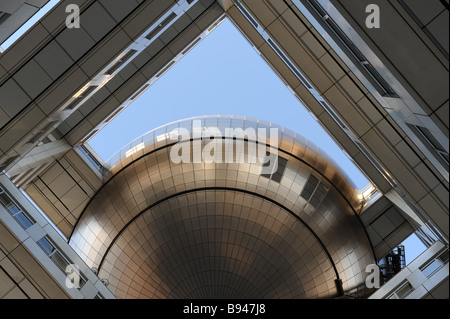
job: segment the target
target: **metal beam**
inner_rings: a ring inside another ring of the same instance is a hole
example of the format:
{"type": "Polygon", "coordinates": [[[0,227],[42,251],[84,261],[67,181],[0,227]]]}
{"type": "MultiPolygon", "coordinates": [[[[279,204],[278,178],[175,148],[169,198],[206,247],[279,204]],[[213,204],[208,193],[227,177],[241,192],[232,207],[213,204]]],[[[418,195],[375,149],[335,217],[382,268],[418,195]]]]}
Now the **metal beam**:
{"type": "Polygon", "coordinates": [[[29,171],[40,167],[55,159],[59,157],[71,149],[71,146],[64,140],[57,140],[46,144],[40,145],[31,150],[27,155],[18,162],[10,169],[6,172],[11,176],[15,176],[29,171]]]}

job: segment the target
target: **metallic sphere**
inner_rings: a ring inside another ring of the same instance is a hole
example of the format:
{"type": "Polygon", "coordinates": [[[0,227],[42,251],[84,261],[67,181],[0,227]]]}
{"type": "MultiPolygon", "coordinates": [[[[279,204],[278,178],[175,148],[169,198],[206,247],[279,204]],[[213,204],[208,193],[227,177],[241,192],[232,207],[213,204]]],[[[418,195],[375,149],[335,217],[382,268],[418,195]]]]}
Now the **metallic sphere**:
{"type": "Polygon", "coordinates": [[[110,168],[104,185],[85,208],[70,239],[70,244],[90,266],[99,268],[99,277],[109,280],[109,289],[119,298],[332,298],[341,293],[364,284],[366,266],[375,263],[371,245],[358,216],[362,203],[361,194],[333,160],[316,146],[290,130],[265,121],[235,116],[206,116],[175,122],[151,131],[128,145],[110,160],[110,168]],[[257,160],[260,149],[271,156],[271,162],[257,160]],[[226,133],[248,132],[244,137],[226,133]],[[238,145],[245,156],[239,158],[238,145]],[[206,155],[213,156],[213,160],[205,160],[206,155]],[[269,168],[275,158],[277,165],[269,168]],[[182,137],[182,133],[191,135],[182,137]]]}

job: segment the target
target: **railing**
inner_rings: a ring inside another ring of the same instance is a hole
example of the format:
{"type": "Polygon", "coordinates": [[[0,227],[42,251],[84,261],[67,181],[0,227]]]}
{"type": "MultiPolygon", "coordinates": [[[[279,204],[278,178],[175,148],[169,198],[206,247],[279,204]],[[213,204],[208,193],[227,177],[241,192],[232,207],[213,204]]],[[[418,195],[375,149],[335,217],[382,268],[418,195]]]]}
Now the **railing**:
{"type": "MultiPolygon", "coordinates": [[[[373,294],[370,297],[370,299],[420,299],[432,293],[434,288],[438,286],[446,280],[448,280],[449,272],[449,251],[447,246],[440,242],[436,242],[424,252],[409,264],[401,271],[373,294]]],[[[448,292],[446,296],[441,296],[448,299],[448,292]]]]}

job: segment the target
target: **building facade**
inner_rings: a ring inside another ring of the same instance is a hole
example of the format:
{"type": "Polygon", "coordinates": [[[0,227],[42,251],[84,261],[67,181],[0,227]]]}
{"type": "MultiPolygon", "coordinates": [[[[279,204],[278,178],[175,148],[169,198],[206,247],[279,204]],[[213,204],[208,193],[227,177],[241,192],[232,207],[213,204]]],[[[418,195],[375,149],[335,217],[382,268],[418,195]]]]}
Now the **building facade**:
{"type": "MultiPolygon", "coordinates": [[[[76,298],[114,297],[106,283],[122,297],[136,296],[118,287],[122,278],[114,270],[113,256],[121,256],[106,235],[101,238],[88,236],[82,248],[75,238],[89,213],[112,181],[127,170],[112,175],[114,168],[101,161],[89,147],[86,142],[130,104],[225,19],[230,19],[290,90],[335,140],[371,181],[372,188],[363,190],[360,210],[356,217],[371,247],[372,258],[377,262],[387,255],[412,233],[416,233],[429,248],[423,260],[407,267],[376,292],[372,297],[448,298],[448,151],[448,1],[440,1],[396,0],[353,1],[349,0],[182,0],[178,1],[60,0],[19,39],[0,54],[0,149],[1,191],[0,280],[5,282],[0,291],[0,296],[57,298],[61,297],[76,298]],[[77,11],[66,10],[71,4],[79,9],[79,26],[66,19],[77,11]],[[66,282],[67,274],[74,274],[71,281],[66,282]],[[103,257],[106,268],[99,267],[103,257]]],[[[9,0],[0,3],[0,34],[8,36],[23,23],[22,8],[45,6],[46,1],[23,1],[13,9],[9,0]]],[[[336,261],[335,279],[342,279],[342,286],[326,282],[327,288],[310,296],[335,296],[330,289],[335,289],[338,295],[352,293],[363,281],[360,272],[363,267],[342,273],[336,261]]],[[[227,201],[210,189],[203,196],[216,196],[215,200],[225,205],[227,201]]],[[[157,289],[149,296],[170,296],[157,289]]],[[[304,288],[304,293],[277,296],[309,296],[304,288]]]]}

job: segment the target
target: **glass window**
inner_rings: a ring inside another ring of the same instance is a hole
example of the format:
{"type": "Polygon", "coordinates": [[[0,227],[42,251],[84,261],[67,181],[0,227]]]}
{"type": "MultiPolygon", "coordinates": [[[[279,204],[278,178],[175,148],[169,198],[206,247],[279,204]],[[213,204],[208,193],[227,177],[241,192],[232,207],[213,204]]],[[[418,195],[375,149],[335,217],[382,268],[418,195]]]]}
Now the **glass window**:
{"type": "MultiPolygon", "coordinates": [[[[37,243],[40,247],[46,254],[58,267],[61,270],[65,273],[67,273],[68,266],[73,264],[72,263],[69,258],[66,257],[51,241],[46,235],[45,237],[41,238],[37,243]]],[[[79,277],[79,289],[81,289],[87,281],[85,277],[78,271],[76,271],[79,277]]]]}
{"type": "Polygon", "coordinates": [[[100,170],[102,169],[102,165],[100,163],[85,146],[81,145],[80,149],[82,152],[86,157],[96,168],[100,170]]]}
{"type": "Polygon", "coordinates": [[[16,214],[15,213],[14,217],[17,222],[22,226],[22,228],[26,229],[33,225],[34,223],[22,212],[20,212],[16,214]]]}
{"type": "Polygon", "coordinates": [[[95,299],[105,299],[103,295],[99,292],[94,298],[95,299]]]}
{"type": "Polygon", "coordinates": [[[0,189],[0,203],[3,207],[9,211],[10,208],[13,203],[12,202],[8,196],[2,191],[0,189]]]}
{"type": "Polygon", "coordinates": [[[427,278],[431,277],[431,276],[441,268],[441,265],[439,261],[438,260],[434,260],[434,261],[424,268],[422,271],[427,278]]]}
{"type": "Polygon", "coordinates": [[[406,283],[396,291],[396,295],[397,295],[399,299],[402,299],[409,295],[409,294],[414,290],[412,286],[408,281],[407,283],[406,283]]]}
{"type": "Polygon", "coordinates": [[[446,264],[449,260],[449,251],[447,250],[442,253],[442,254],[438,256],[438,259],[444,264],[446,264]]]}
{"type": "Polygon", "coordinates": [[[52,254],[51,254],[50,258],[62,271],[66,272],[67,266],[69,266],[71,264],[58,250],[54,250],[56,251],[52,254]]]}
{"type": "Polygon", "coordinates": [[[427,128],[420,126],[406,123],[410,130],[424,143],[428,150],[437,155],[437,159],[441,162],[441,164],[449,165],[449,155],[446,151],[444,147],[439,143],[433,135],[427,128]]]}
{"type": "Polygon", "coordinates": [[[421,133],[429,142],[436,150],[440,151],[445,152],[445,150],[437,140],[435,139],[433,135],[427,128],[419,126],[416,126],[417,128],[421,133]]]}
{"type": "Polygon", "coordinates": [[[0,203],[11,215],[21,226],[22,228],[26,229],[28,228],[36,222],[29,216],[20,209],[4,191],[0,188],[0,203]]]}
{"type": "Polygon", "coordinates": [[[49,256],[52,254],[55,249],[55,248],[51,242],[45,237],[44,237],[37,241],[37,243],[45,253],[49,256]]]}

